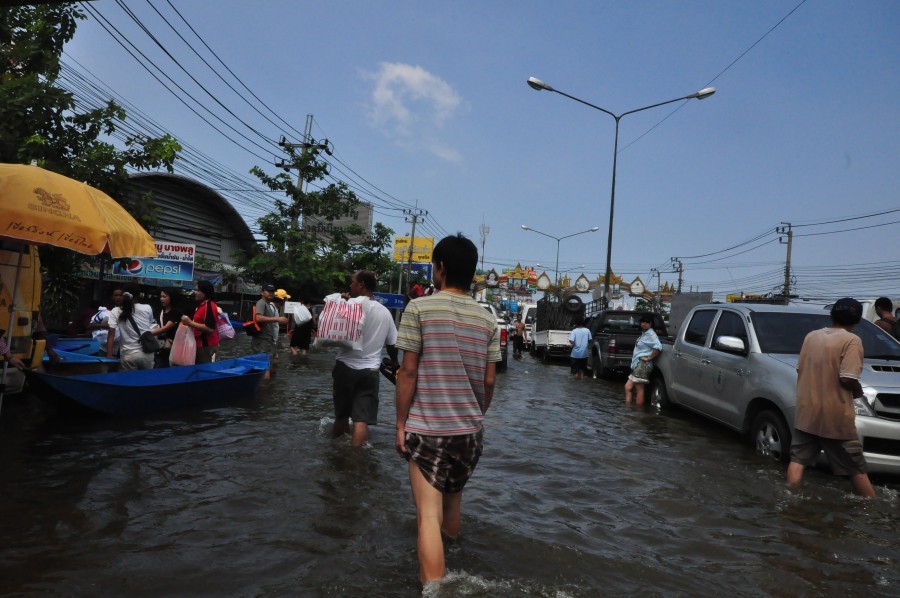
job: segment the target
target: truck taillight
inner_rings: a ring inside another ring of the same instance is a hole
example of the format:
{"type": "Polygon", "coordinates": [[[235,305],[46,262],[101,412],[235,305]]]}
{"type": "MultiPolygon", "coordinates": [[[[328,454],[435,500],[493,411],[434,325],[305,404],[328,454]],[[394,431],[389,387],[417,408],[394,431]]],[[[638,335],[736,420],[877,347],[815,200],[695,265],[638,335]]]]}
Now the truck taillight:
{"type": "Polygon", "coordinates": [[[609,342],[608,348],[608,352],[611,353],[615,353],[615,347],[616,343],[615,339],[611,339],[609,342]]]}

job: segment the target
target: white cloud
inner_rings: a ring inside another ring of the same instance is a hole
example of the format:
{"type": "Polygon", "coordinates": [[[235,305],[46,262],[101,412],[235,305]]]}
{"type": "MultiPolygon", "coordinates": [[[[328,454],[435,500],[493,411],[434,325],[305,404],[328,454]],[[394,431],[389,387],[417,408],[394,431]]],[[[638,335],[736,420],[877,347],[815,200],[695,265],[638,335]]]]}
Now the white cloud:
{"type": "Polygon", "coordinates": [[[367,76],[375,82],[370,113],[371,120],[389,135],[397,137],[396,141],[405,145],[410,144],[427,150],[444,159],[455,161],[461,159],[460,153],[433,140],[436,130],[441,128],[455,113],[462,103],[461,98],[447,82],[419,66],[382,62],[377,71],[367,76]]]}

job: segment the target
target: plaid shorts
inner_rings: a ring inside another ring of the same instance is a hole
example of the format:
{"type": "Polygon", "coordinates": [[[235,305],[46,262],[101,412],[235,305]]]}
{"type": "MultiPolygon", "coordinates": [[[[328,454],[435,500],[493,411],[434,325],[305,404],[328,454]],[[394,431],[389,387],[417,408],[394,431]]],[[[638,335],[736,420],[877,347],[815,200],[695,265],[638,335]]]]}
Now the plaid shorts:
{"type": "Polygon", "coordinates": [[[473,434],[454,436],[426,436],[413,433],[406,433],[406,445],[409,451],[409,457],[416,464],[426,480],[436,489],[443,493],[460,493],[474,471],[483,451],[483,430],[473,434]]]}

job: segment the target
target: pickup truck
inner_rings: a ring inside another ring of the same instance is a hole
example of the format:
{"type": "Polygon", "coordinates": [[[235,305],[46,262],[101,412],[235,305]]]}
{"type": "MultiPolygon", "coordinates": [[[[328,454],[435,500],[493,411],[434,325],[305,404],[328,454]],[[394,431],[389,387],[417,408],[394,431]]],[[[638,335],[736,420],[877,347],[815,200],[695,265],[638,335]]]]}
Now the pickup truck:
{"type": "MultiPolygon", "coordinates": [[[[592,341],[588,364],[594,378],[607,376],[616,371],[629,372],[635,344],[642,333],[640,326],[640,318],[648,312],[608,310],[590,316],[586,325],[592,334],[592,341]]],[[[660,314],[653,313],[654,321],[653,328],[661,339],[668,336],[665,324],[660,314]]]]}
{"type": "Polygon", "coordinates": [[[492,304],[479,302],[479,304],[491,313],[497,323],[500,341],[501,361],[497,363],[497,371],[501,372],[506,371],[508,362],[508,348],[509,330],[505,319],[500,317],[496,309],[492,304]]]}
{"type": "Polygon", "coordinates": [[[576,294],[564,298],[556,295],[548,294],[537,302],[536,313],[531,351],[539,356],[545,361],[552,357],[561,357],[568,356],[572,350],[568,340],[570,334],[576,320],[584,318],[585,310],[585,304],[576,294]]]}
{"type": "MultiPolygon", "coordinates": [[[[819,308],[802,308],[786,306],[738,304],[708,304],[693,308],[674,339],[662,339],[663,349],[652,374],[649,392],[651,402],[659,406],[674,404],[688,409],[738,431],[751,442],[759,454],[781,461],[788,461],[795,413],[796,364],[804,338],[810,331],[831,326],[830,315],[819,308]]],[[[900,344],[872,323],[862,320],[852,331],[862,339],[865,359],[861,380],[865,396],[854,401],[857,429],[870,472],[900,474],[900,344]]]]}

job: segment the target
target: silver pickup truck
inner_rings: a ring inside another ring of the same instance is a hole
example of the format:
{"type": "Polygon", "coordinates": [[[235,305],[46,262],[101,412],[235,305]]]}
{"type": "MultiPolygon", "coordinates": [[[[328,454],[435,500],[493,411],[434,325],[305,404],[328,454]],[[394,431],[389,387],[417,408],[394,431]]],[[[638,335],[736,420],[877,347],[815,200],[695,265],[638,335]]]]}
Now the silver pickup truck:
{"type": "MultiPolygon", "coordinates": [[[[740,432],[753,443],[758,453],[783,461],[789,459],[795,409],[796,363],[803,340],[810,331],[831,325],[829,314],[820,308],[802,308],[766,305],[712,304],[697,306],[691,311],[673,341],[663,340],[663,350],[651,379],[650,400],[657,405],[676,404],[721,423],[740,432]]],[[[865,397],[855,401],[856,425],[870,472],[900,474],[900,344],[872,323],[863,321],[852,330],[862,339],[866,359],[861,379],[865,397]]]]}

